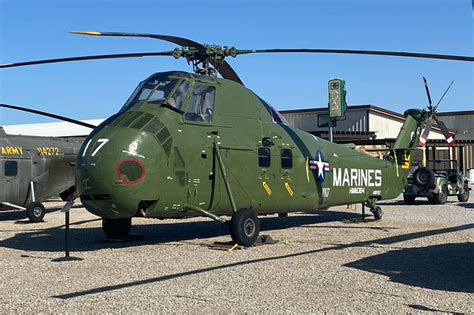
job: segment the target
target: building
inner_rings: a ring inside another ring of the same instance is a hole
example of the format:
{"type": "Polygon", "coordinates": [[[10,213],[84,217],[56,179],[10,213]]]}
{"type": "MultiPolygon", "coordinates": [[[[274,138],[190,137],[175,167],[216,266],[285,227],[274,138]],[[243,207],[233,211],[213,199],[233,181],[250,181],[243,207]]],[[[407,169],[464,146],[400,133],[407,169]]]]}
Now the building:
{"type": "MultiPolygon", "coordinates": [[[[348,107],[345,120],[339,120],[333,130],[333,136],[334,142],[346,143],[351,142],[365,147],[378,146],[391,147],[404,121],[404,115],[372,105],[354,105],[348,107]]],[[[447,112],[438,114],[439,119],[443,121],[456,140],[457,148],[451,148],[446,141],[439,127],[435,123],[430,133],[425,154],[428,160],[457,160],[458,165],[450,164],[449,168],[458,168],[463,171],[474,168],[474,111],[465,111],[461,112],[447,112]]],[[[282,115],[288,120],[289,124],[318,136],[328,139],[329,122],[328,107],[320,108],[291,110],[281,111],[282,115]]],[[[442,167],[448,168],[448,164],[442,167]]]]}

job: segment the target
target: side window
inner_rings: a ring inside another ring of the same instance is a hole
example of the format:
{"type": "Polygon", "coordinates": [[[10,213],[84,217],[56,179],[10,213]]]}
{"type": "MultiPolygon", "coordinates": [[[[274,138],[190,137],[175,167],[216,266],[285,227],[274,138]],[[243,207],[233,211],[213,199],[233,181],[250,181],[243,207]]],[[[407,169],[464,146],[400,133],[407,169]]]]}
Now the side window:
{"type": "Polygon", "coordinates": [[[189,88],[189,81],[185,80],[187,81],[182,82],[176,90],[171,97],[168,98],[167,103],[171,106],[177,109],[182,110],[184,106],[184,104],[189,88]]]}
{"type": "Polygon", "coordinates": [[[327,114],[318,114],[318,127],[328,127],[330,122],[329,115],[327,114]]]}
{"type": "Polygon", "coordinates": [[[270,167],[271,163],[271,153],[270,148],[266,147],[262,147],[258,148],[258,159],[259,167],[267,168],[270,167]]]}
{"type": "Polygon", "coordinates": [[[16,176],[18,172],[18,166],[17,161],[5,161],[4,168],[4,175],[7,176],[16,176]]]}
{"type": "Polygon", "coordinates": [[[185,118],[190,121],[196,121],[212,123],[213,117],[215,97],[215,88],[216,87],[197,83],[196,82],[193,93],[190,107],[188,111],[185,115],[185,118]]]}
{"type": "Polygon", "coordinates": [[[284,169],[291,169],[293,166],[293,159],[292,150],[290,149],[282,149],[281,152],[281,168],[284,169]]]}

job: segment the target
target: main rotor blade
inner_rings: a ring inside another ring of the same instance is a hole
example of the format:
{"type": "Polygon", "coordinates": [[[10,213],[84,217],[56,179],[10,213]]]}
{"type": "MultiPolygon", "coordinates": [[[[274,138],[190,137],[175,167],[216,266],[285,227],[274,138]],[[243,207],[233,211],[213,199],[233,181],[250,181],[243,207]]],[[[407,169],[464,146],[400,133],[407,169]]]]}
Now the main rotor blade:
{"type": "Polygon", "coordinates": [[[5,64],[0,65],[0,69],[28,66],[47,64],[59,63],[66,62],[89,61],[94,60],[113,59],[130,58],[153,57],[166,56],[172,56],[174,52],[170,51],[160,52],[136,53],[113,54],[103,55],[97,55],[74,57],[60,58],[54,59],[50,59],[31,61],[15,63],[5,64]]]}
{"type": "Polygon", "coordinates": [[[428,85],[427,81],[425,77],[423,77],[424,84],[427,96],[428,97],[429,105],[430,111],[432,107],[432,101],[428,85]]]}
{"type": "Polygon", "coordinates": [[[58,115],[33,109],[17,106],[5,104],[0,104],[0,107],[16,110],[32,113],[61,120],[75,124],[89,128],[94,129],[98,126],[90,124],[77,120],[63,116],[58,115]]]}
{"type": "Polygon", "coordinates": [[[450,146],[456,146],[455,141],[453,137],[446,126],[443,121],[439,120],[437,116],[435,115],[434,114],[434,118],[441,130],[446,140],[450,146]]]}
{"type": "MultiPolygon", "coordinates": [[[[162,35],[156,34],[129,33],[118,32],[70,32],[76,35],[92,36],[127,37],[134,37],[149,38],[161,40],[173,43],[180,46],[187,47],[193,47],[199,50],[200,52],[205,53],[207,48],[204,45],[189,39],[184,38],[175,36],[162,35]]],[[[221,65],[217,69],[217,65],[213,64],[213,65],[220,73],[224,79],[232,80],[239,83],[243,85],[243,83],[237,74],[229,64],[224,60],[221,65]]]]}
{"type": "Polygon", "coordinates": [[[469,56],[451,55],[446,55],[423,53],[404,52],[388,51],[380,51],[358,50],[336,49],[263,49],[259,50],[238,50],[238,54],[251,54],[274,53],[307,53],[330,54],[341,54],[364,55],[389,56],[398,57],[424,58],[431,59],[437,59],[455,61],[463,61],[472,62],[474,61],[474,57],[469,56]]]}

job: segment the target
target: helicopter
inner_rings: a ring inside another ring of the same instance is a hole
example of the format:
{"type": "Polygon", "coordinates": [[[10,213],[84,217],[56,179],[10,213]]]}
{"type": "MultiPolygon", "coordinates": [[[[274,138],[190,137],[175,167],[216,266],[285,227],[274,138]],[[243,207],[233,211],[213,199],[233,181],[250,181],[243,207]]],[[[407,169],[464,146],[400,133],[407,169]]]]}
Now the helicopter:
{"type": "Polygon", "coordinates": [[[429,58],[473,62],[474,57],[402,52],[325,49],[279,49],[239,50],[233,47],[206,45],[184,38],[165,35],[109,32],[72,32],[79,35],[151,38],[168,41],[182,47],[172,51],[84,56],[22,62],[0,65],[0,69],[65,62],[121,58],[166,57],[183,58],[193,67],[194,73],[175,71],[155,73],[140,83],[120,110],[95,128],[85,140],[77,156],[76,165],[76,187],[83,206],[92,213],[101,217],[103,230],[109,238],[121,238],[127,236],[131,229],[132,216],[163,219],[203,216],[229,226],[230,236],[235,243],[245,246],[252,246],[259,237],[260,227],[258,215],[295,212],[307,212],[350,203],[362,203],[370,209],[376,219],[382,219],[383,212],[377,201],[395,198],[401,194],[406,184],[411,164],[411,154],[418,146],[423,128],[436,112],[434,107],[406,110],[404,115],[406,119],[390,152],[382,159],[376,159],[347,146],[332,143],[290,126],[277,110],[246,87],[225,59],[245,54],[288,53],[325,53],[429,58]]]}
{"type": "MultiPolygon", "coordinates": [[[[58,195],[65,201],[75,199],[75,160],[84,139],[65,139],[50,137],[15,135],[6,134],[4,129],[0,126],[0,210],[11,209],[24,210],[30,222],[39,222],[43,220],[45,213],[45,207],[41,202],[53,196],[58,195]]],[[[95,126],[71,119],[66,120],[93,129],[95,126]]],[[[18,107],[0,103],[0,107],[14,109],[18,107]]],[[[31,111],[39,114],[41,111],[31,111]]]]}

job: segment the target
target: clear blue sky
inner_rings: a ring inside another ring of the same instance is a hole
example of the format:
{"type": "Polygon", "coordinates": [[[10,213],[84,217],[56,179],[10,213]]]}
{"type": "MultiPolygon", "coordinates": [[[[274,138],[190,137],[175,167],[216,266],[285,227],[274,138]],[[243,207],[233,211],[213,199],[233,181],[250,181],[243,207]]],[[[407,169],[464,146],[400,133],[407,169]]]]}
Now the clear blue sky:
{"type": "MultiPolygon", "coordinates": [[[[257,1],[253,0],[231,1],[205,1],[83,0],[0,0],[0,63],[5,63],[39,59],[97,54],[170,50],[176,48],[171,44],[149,39],[84,37],[71,35],[68,31],[116,31],[167,34],[185,37],[204,43],[234,46],[241,49],[278,48],[330,48],[407,51],[446,54],[473,55],[473,23],[472,0],[425,0],[257,1]]],[[[373,104],[401,113],[408,108],[425,106],[427,102],[422,82],[422,75],[428,78],[434,101],[439,98],[452,79],[455,83],[440,107],[441,111],[474,110],[472,63],[384,57],[325,55],[274,55],[244,56],[228,60],[247,86],[280,110],[320,107],[327,105],[327,81],[332,78],[344,78],[348,85],[348,104],[373,104]]],[[[30,107],[82,119],[104,118],[118,110],[138,83],[152,73],[176,69],[192,71],[185,61],[161,58],[100,61],[29,67],[0,71],[0,102],[30,107]]],[[[52,120],[29,114],[0,110],[0,125],[47,121],[52,120]]]]}

